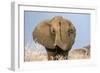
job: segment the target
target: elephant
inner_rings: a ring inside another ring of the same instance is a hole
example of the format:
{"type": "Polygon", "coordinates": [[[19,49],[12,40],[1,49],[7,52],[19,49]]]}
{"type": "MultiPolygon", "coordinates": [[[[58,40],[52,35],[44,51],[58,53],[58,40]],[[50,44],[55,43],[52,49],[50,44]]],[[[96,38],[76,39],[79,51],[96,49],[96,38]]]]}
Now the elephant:
{"type": "Polygon", "coordinates": [[[76,35],[76,31],[75,27],[72,23],[72,22],[67,19],[63,18],[65,17],[59,16],[54,16],[53,18],[49,20],[45,20],[39,23],[35,28],[32,33],[33,40],[37,40],[36,41],[44,46],[45,46],[46,49],[48,54],[48,60],[59,60],[55,57],[58,55],[62,55],[66,58],[64,59],[67,59],[68,53],[70,49],[71,49],[73,44],[74,44],[76,35]]]}

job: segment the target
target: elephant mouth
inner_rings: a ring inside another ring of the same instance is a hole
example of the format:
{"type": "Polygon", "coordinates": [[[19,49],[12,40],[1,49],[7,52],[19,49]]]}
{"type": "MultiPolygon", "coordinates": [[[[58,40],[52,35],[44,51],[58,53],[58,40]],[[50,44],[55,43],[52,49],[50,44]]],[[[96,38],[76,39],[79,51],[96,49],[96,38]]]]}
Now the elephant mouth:
{"type": "Polygon", "coordinates": [[[66,52],[62,50],[59,46],[55,46],[56,51],[59,55],[60,54],[63,52],[66,52]]]}
{"type": "Polygon", "coordinates": [[[68,52],[68,50],[63,50],[58,46],[56,46],[55,49],[56,49],[56,53],[61,55],[66,56],[68,52]]]}
{"type": "Polygon", "coordinates": [[[68,55],[68,51],[66,51],[62,50],[59,46],[55,46],[55,47],[56,48],[52,49],[47,48],[47,52],[52,54],[49,54],[49,56],[52,56],[53,58],[53,60],[58,60],[62,58],[62,60],[67,60],[68,55]]]}
{"type": "Polygon", "coordinates": [[[66,51],[61,49],[59,46],[55,46],[55,48],[54,49],[48,48],[46,48],[48,52],[52,52],[60,54],[64,52],[66,52],[66,51]]]}

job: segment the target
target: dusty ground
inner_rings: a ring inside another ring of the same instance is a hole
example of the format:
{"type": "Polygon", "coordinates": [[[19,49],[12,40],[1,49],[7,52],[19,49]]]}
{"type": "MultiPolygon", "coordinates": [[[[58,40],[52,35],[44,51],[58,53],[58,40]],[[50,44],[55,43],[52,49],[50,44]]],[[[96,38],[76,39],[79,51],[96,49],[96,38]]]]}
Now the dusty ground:
{"type": "MultiPolygon", "coordinates": [[[[45,52],[43,52],[43,50],[42,51],[40,50],[36,51],[32,49],[26,49],[25,51],[24,60],[27,61],[43,61],[48,60],[48,57],[46,52],[45,52]]],[[[72,49],[69,53],[68,56],[68,60],[79,59],[86,59],[90,58],[90,49],[89,51],[90,47],[88,46],[82,48],[78,49],[80,48],[76,49],[72,49]]],[[[65,59],[62,55],[58,55],[55,57],[59,59],[57,60],[65,60],[65,59]]],[[[51,56],[52,58],[53,61],[53,56],[51,56]]],[[[45,51],[46,50],[43,48],[41,48],[44,49],[44,51],[45,51]]]]}
{"type": "Polygon", "coordinates": [[[36,52],[34,50],[28,49],[26,51],[25,49],[25,53],[24,57],[25,55],[24,60],[27,61],[43,61],[48,59],[47,54],[43,53],[45,54],[36,52]]]}

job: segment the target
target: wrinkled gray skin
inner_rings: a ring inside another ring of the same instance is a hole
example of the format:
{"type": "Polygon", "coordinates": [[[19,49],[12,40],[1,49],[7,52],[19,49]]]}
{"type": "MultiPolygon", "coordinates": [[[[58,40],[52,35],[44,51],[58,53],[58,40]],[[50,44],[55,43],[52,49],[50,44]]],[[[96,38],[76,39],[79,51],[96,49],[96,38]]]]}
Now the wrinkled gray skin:
{"type": "Polygon", "coordinates": [[[42,21],[44,22],[39,23],[35,29],[34,30],[32,34],[33,35],[33,39],[37,41],[41,44],[45,46],[47,48],[51,49],[55,49],[56,45],[58,47],[63,51],[69,51],[74,43],[76,34],[76,30],[73,24],[68,20],[63,18],[64,17],[58,16],[53,17],[51,20],[42,21]]]}

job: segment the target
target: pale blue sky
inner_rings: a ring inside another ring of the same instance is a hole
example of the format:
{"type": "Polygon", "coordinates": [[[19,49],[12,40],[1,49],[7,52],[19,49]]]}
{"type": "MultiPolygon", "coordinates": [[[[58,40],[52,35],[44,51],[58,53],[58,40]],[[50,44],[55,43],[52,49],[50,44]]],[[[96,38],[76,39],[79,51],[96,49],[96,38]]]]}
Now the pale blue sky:
{"type": "Polygon", "coordinates": [[[66,19],[70,20],[74,25],[76,29],[76,33],[75,44],[74,42],[73,48],[79,48],[89,44],[90,42],[90,14],[88,14],[80,13],[82,14],[78,13],[61,13],[57,12],[59,13],[55,12],[45,12],[31,11],[24,11],[24,26],[25,30],[24,28],[25,32],[24,30],[25,40],[25,44],[29,43],[33,41],[32,36],[32,32],[35,26],[40,22],[47,19],[50,19],[55,16],[61,16],[65,18],[66,19]]]}

